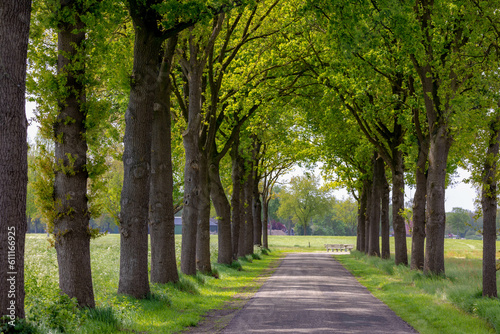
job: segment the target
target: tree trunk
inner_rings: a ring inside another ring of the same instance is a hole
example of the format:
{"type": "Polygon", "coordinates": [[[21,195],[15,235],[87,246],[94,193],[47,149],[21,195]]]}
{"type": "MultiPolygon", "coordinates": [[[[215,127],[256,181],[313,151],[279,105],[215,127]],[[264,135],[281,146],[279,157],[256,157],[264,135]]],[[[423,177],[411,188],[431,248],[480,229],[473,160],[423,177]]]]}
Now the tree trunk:
{"type": "Polygon", "coordinates": [[[263,226],[262,221],[262,203],[260,197],[260,193],[258,187],[258,181],[256,173],[254,173],[252,198],[253,200],[253,210],[252,214],[253,218],[253,231],[254,233],[253,244],[258,246],[262,246],[262,230],[263,226]]]}
{"type": "Polygon", "coordinates": [[[233,144],[231,151],[232,165],[232,180],[233,188],[231,200],[232,214],[231,224],[232,228],[232,247],[233,259],[237,259],[239,255],[240,237],[240,230],[242,227],[240,207],[240,202],[242,201],[241,194],[241,183],[242,175],[240,159],[239,152],[239,140],[237,139],[233,144]]]}
{"type": "Polygon", "coordinates": [[[14,325],[14,318],[25,318],[24,303],[25,296],[24,283],[24,260],[26,223],[27,171],[27,122],[25,114],[25,94],[27,47],[28,47],[31,1],[26,0],[0,2],[0,155],[0,255],[0,317],[8,315],[10,325],[14,325]]]}
{"type": "Polygon", "coordinates": [[[265,199],[263,201],[262,211],[263,209],[263,214],[262,231],[263,247],[267,249],[269,248],[268,239],[268,230],[269,212],[268,214],[269,208],[269,200],[265,199]]]}
{"type": "MultiPolygon", "coordinates": [[[[134,59],[131,88],[128,107],[125,116],[126,126],[124,138],[124,152],[123,156],[124,168],[124,178],[121,196],[120,229],[120,273],[118,293],[134,296],[136,298],[145,298],[150,292],[148,277],[148,232],[151,152],[152,134],[152,125],[155,96],[158,75],[157,66],[161,48],[161,39],[145,25],[138,26],[134,19],[135,32],[134,59]]],[[[137,14],[131,10],[131,15],[137,14]]]]}
{"type": "Polygon", "coordinates": [[[211,162],[209,170],[210,184],[210,195],[216,211],[218,219],[218,263],[227,264],[231,264],[233,260],[232,240],[231,229],[231,208],[220,179],[220,161],[216,159],[211,162]]]}
{"type": "Polygon", "coordinates": [[[481,201],[483,213],[483,264],[482,268],[483,278],[483,290],[482,295],[489,297],[497,297],[496,262],[496,245],[497,233],[496,226],[497,204],[497,181],[496,170],[499,151],[500,135],[500,115],[491,124],[491,128],[492,132],[488,148],[482,176],[482,196],[481,201]]]}
{"type": "Polygon", "coordinates": [[[76,298],[80,307],[95,307],[92,282],[90,252],[89,215],[87,201],[87,183],[88,173],[86,168],[87,158],[87,144],[85,138],[86,129],[85,124],[86,115],[85,106],[86,99],[84,83],[85,69],[82,63],[85,37],[85,25],[79,17],[83,14],[76,1],[69,1],[60,5],[72,14],[73,23],[59,22],[60,30],[58,34],[58,75],[65,78],[65,92],[63,100],[58,101],[59,111],[54,127],[56,165],[54,187],[55,209],[57,213],[54,223],[55,246],[57,254],[59,273],[59,286],[62,292],[72,298],[76,298]]]}
{"type": "Polygon", "coordinates": [[[369,232],[368,255],[375,256],[380,256],[380,243],[379,239],[380,229],[380,215],[381,193],[381,173],[384,173],[384,163],[382,159],[378,158],[378,154],[375,154],[373,161],[373,179],[371,199],[371,211],[369,232]]]}
{"type": "Polygon", "coordinates": [[[416,270],[422,270],[424,266],[424,261],[425,257],[424,253],[425,247],[425,242],[426,208],[427,172],[426,171],[427,155],[428,149],[426,148],[425,150],[419,149],[419,153],[417,163],[417,167],[415,172],[416,176],[416,190],[414,195],[413,210],[412,248],[411,259],[411,269],[416,270]]]}
{"type": "Polygon", "coordinates": [[[365,180],[363,184],[359,198],[358,209],[358,219],[357,238],[357,242],[356,249],[361,252],[366,252],[366,242],[365,244],[366,238],[365,229],[367,214],[366,215],[367,207],[367,203],[368,191],[369,183],[365,180]]]}
{"type": "MultiPolygon", "coordinates": [[[[183,134],[183,142],[185,150],[184,191],[184,204],[182,218],[183,227],[182,232],[181,263],[181,269],[184,274],[191,275],[196,274],[196,250],[198,221],[201,207],[200,206],[202,194],[202,176],[200,172],[202,167],[201,154],[199,147],[199,135],[201,123],[202,81],[203,68],[192,64],[190,69],[189,90],[188,124],[186,130],[183,134]]],[[[192,54],[190,59],[193,63],[196,57],[192,54]]]]}
{"type": "Polygon", "coordinates": [[[249,255],[254,253],[254,222],[253,209],[254,205],[253,200],[254,180],[253,165],[253,161],[249,161],[249,169],[247,172],[247,176],[244,185],[244,191],[245,205],[244,203],[245,211],[245,225],[246,223],[245,232],[245,255],[249,255]]]}
{"type": "Polygon", "coordinates": [[[205,152],[201,152],[200,157],[200,166],[199,171],[200,177],[198,205],[199,210],[196,243],[196,264],[198,270],[204,273],[211,273],[210,250],[210,191],[208,158],[206,157],[205,152]]]}
{"type": "Polygon", "coordinates": [[[404,209],[404,171],[403,156],[398,146],[392,149],[393,164],[392,175],[392,212],[395,243],[395,264],[398,265],[403,264],[408,266],[408,260],[405,222],[404,217],[400,214],[404,209]]]}
{"type": "MultiPolygon", "coordinates": [[[[372,179],[367,182],[367,198],[365,216],[365,232],[364,230],[365,239],[364,243],[365,247],[364,250],[365,254],[369,254],[370,234],[370,226],[372,222],[373,210],[372,211],[373,193],[373,176],[372,174],[372,179]]],[[[372,163],[372,168],[373,168],[373,164],[372,163]]]]}
{"type": "Polygon", "coordinates": [[[424,272],[427,274],[445,274],[444,259],[444,241],[446,216],[445,211],[445,186],[447,158],[451,144],[451,140],[444,124],[435,124],[430,132],[429,166],[428,171],[427,200],[427,215],[426,234],[427,238],[426,247],[426,252],[424,266],[424,272]]]}
{"type": "Polygon", "coordinates": [[[381,228],[381,236],[382,242],[381,257],[384,259],[390,259],[390,233],[389,210],[389,204],[390,188],[384,171],[380,176],[382,177],[381,182],[381,228]]]}
{"type": "Polygon", "coordinates": [[[254,235],[254,245],[261,246],[262,246],[262,230],[263,226],[262,221],[262,203],[260,199],[260,195],[257,188],[257,192],[256,194],[254,190],[253,197],[253,203],[254,201],[253,209],[253,213],[254,235]]]}
{"type": "Polygon", "coordinates": [[[168,40],[167,46],[158,78],[158,88],[154,110],[152,136],[151,161],[150,210],[149,218],[150,222],[151,257],[151,282],[162,283],[175,282],[179,280],[175,253],[175,231],[173,199],[173,170],[171,156],[171,131],[170,98],[171,90],[169,76],[172,60],[177,40],[177,35],[168,40]]]}

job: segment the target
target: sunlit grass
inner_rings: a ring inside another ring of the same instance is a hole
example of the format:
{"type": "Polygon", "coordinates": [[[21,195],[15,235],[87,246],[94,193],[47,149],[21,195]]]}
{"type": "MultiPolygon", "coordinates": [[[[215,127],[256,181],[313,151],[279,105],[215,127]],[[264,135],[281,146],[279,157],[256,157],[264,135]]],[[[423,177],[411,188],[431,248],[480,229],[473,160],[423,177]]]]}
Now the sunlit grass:
{"type": "MultiPolygon", "coordinates": [[[[43,333],[49,330],[53,333],[59,333],[56,325],[68,332],[89,333],[112,333],[131,332],[166,333],[177,332],[188,326],[195,326],[204,314],[210,310],[219,308],[244,288],[257,285],[256,279],[271,263],[282,256],[281,251],[274,251],[267,255],[254,256],[252,262],[243,262],[238,265],[228,266],[216,264],[217,256],[217,236],[211,236],[211,257],[214,268],[218,271],[219,278],[198,274],[194,277],[182,275],[179,283],[159,284],[151,284],[151,298],[140,300],[117,294],[119,274],[119,235],[108,235],[91,241],[91,254],[93,282],[96,305],[96,311],[84,311],[64,319],[56,319],[52,325],[47,325],[50,314],[41,315],[50,304],[62,315],[70,306],[57,304],[58,276],[57,260],[54,248],[50,247],[45,235],[27,235],[26,250],[26,301],[27,317],[31,322],[39,325],[39,329],[43,333]]],[[[177,261],[180,265],[180,236],[176,236],[177,261]]]]}
{"type": "MultiPolygon", "coordinates": [[[[466,259],[446,256],[446,277],[425,276],[421,271],[413,271],[405,266],[395,266],[393,260],[384,260],[374,257],[368,257],[358,252],[354,252],[351,256],[336,256],[338,260],[356,276],[358,280],[406,321],[421,333],[494,333],[500,331],[500,303],[499,299],[481,298],[481,260],[477,258],[466,259]]],[[[447,242],[446,254],[454,254],[458,251],[462,252],[458,247],[470,247],[461,240],[447,242]]]]}
{"type": "MultiPolygon", "coordinates": [[[[249,256],[230,266],[214,265],[220,278],[199,274],[195,277],[181,275],[180,283],[163,285],[151,284],[151,298],[140,300],[117,295],[119,272],[119,235],[107,235],[91,242],[93,280],[96,303],[96,311],[83,311],[75,313],[74,304],[58,296],[58,270],[55,250],[49,246],[45,235],[27,235],[26,260],[26,306],[28,321],[38,325],[41,333],[59,333],[56,327],[71,333],[122,333],[131,332],[164,333],[177,332],[188,326],[195,326],[207,311],[221,307],[248,286],[257,286],[256,279],[272,262],[287,252],[325,252],[324,244],[356,244],[356,237],[320,236],[269,236],[269,247],[272,251],[269,256],[259,252],[259,256],[249,256]]],[[[446,239],[445,244],[446,278],[430,278],[403,266],[394,266],[393,260],[385,261],[371,257],[339,256],[340,260],[365,284],[380,298],[422,333],[483,333],[493,332],[500,327],[500,306],[498,300],[480,298],[482,242],[473,240],[456,240],[446,239]]],[[[214,264],[217,259],[217,236],[211,236],[211,259],[214,264]]],[[[176,236],[177,261],[180,265],[180,236],[176,236]]],[[[408,250],[411,250],[411,239],[407,238],[408,250]]],[[[390,249],[394,252],[393,237],[390,249]]]]}

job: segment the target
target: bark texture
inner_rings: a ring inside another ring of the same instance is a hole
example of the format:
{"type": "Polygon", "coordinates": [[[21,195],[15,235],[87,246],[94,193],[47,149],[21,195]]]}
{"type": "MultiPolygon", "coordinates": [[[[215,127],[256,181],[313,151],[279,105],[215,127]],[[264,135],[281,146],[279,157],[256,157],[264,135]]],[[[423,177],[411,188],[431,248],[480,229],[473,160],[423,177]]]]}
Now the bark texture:
{"type": "Polygon", "coordinates": [[[381,257],[384,259],[390,259],[390,240],[389,236],[390,234],[389,211],[389,204],[390,188],[384,171],[384,173],[380,175],[383,176],[381,180],[381,239],[382,243],[381,252],[381,257]]]}
{"type": "MultiPolygon", "coordinates": [[[[418,108],[413,108],[413,123],[415,127],[415,132],[418,142],[419,149],[418,154],[415,173],[416,184],[416,188],[414,196],[413,211],[412,243],[411,262],[411,269],[416,270],[423,270],[425,258],[425,230],[426,220],[427,166],[429,147],[429,134],[421,124],[420,119],[420,113],[418,108]]],[[[415,96],[414,80],[411,76],[409,81],[410,95],[415,96]]]]}
{"type": "Polygon", "coordinates": [[[242,200],[241,197],[241,187],[242,189],[241,181],[242,177],[241,162],[241,158],[239,155],[239,140],[236,140],[233,144],[231,152],[232,166],[232,180],[233,188],[231,200],[231,204],[232,210],[231,214],[232,238],[232,243],[233,259],[237,259],[240,255],[239,248],[240,250],[240,229],[242,228],[241,215],[240,208],[241,208],[240,204],[242,200]]]}
{"type": "Polygon", "coordinates": [[[403,264],[408,266],[408,261],[406,237],[405,218],[400,214],[404,209],[404,172],[403,155],[398,146],[394,146],[392,149],[392,206],[392,212],[394,233],[395,241],[394,239],[395,247],[395,264],[398,265],[403,264]]]}
{"type": "Polygon", "coordinates": [[[260,197],[259,187],[259,183],[261,176],[259,172],[260,153],[262,144],[260,140],[256,137],[254,138],[253,161],[253,169],[251,170],[252,176],[252,208],[253,210],[252,214],[253,218],[253,244],[258,246],[262,246],[262,203],[260,197]]]}
{"type": "Polygon", "coordinates": [[[424,266],[424,272],[428,274],[445,274],[444,257],[444,242],[446,215],[445,212],[445,187],[447,159],[451,143],[448,132],[444,124],[439,125],[435,125],[430,132],[429,169],[427,191],[427,199],[426,250],[424,266]]]}
{"type": "MultiPolygon", "coordinates": [[[[201,188],[202,183],[200,174],[201,164],[201,153],[199,149],[199,134],[201,123],[201,80],[203,69],[193,65],[190,72],[189,89],[189,99],[188,122],[187,128],[183,134],[183,142],[185,150],[184,189],[184,204],[182,218],[183,223],[182,232],[181,265],[181,269],[184,274],[191,275],[196,274],[196,243],[200,204],[201,188]]],[[[195,57],[191,60],[195,62],[195,57]]]]}
{"type": "Polygon", "coordinates": [[[150,213],[149,214],[151,249],[151,282],[162,283],[175,282],[179,280],[175,254],[175,232],[173,196],[173,170],[171,156],[171,129],[170,100],[171,90],[169,76],[172,60],[177,40],[177,35],[168,40],[158,79],[158,84],[154,109],[152,136],[151,159],[150,213]]]}
{"type": "Polygon", "coordinates": [[[375,154],[373,161],[373,180],[371,198],[371,210],[369,232],[368,254],[372,256],[380,256],[380,243],[379,239],[380,229],[380,221],[381,199],[381,183],[382,173],[384,173],[384,163],[382,159],[378,157],[378,154],[375,154]]]}
{"type": "Polygon", "coordinates": [[[269,217],[269,200],[264,198],[262,205],[263,216],[262,225],[262,236],[263,244],[262,246],[267,249],[269,248],[268,239],[269,225],[268,227],[269,217]]]}
{"type": "MultiPolygon", "coordinates": [[[[372,218],[373,212],[372,207],[373,195],[372,197],[373,179],[373,170],[372,173],[372,177],[367,183],[367,196],[365,216],[365,228],[364,233],[365,239],[364,243],[365,247],[364,250],[365,254],[369,254],[370,232],[370,226],[372,222],[372,218]]],[[[372,170],[373,168],[373,163],[372,165],[372,170]]]]}
{"type": "Polygon", "coordinates": [[[205,125],[212,120],[203,119],[202,111],[203,99],[202,91],[204,86],[202,78],[209,54],[213,51],[215,40],[221,29],[225,15],[221,14],[216,18],[208,39],[201,45],[201,39],[191,32],[188,38],[188,48],[181,59],[181,65],[188,82],[188,105],[186,115],[187,127],[183,134],[183,141],[185,152],[183,226],[181,256],[181,269],[184,274],[192,275],[196,273],[197,268],[203,272],[211,272],[210,253],[210,233],[209,228],[210,206],[209,158],[212,131],[209,135],[205,125]]]}
{"type": "Polygon", "coordinates": [[[367,216],[366,212],[367,208],[368,183],[365,179],[359,198],[358,207],[358,217],[357,238],[357,242],[356,249],[361,252],[365,252],[366,248],[366,242],[365,227],[367,216]]]}
{"type": "Polygon", "coordinates": [[[196,253],[196,262],[198,270],[204,273],[211,273],[210,250],[210,228],[209,224],[210,220],[210,189],[208,165],[208,160],[203,151],[200,155],[200,166],[199,173],[200,175],[199,179],[200,183],[199,186],[200,190],[199,195],[199,201],[198,205],[199,209],[198,217],[196,253]]]}
{"type": "MultiPolygon", "coordinates": [[[[434,49],[433,44],[434,33],[431,29],[434,25],[433,19],[434,1],[424,0],[417,3],[414,8],[423,37],[421,41],[425,55],[421,60],[413,53],[410,57],[421,81],[429,131],[429,143],[427,189],[426,232],[426,247],[424,265],[424,273],[440,275],[445,273],[444,260],[444,237],[446,217],[445,212],[445,191],[446,171],[448,155],[452,142],[452,138],[448,122],[452,113],[452,108],[450,104],[459,86],[463,86],[464,82],[458,83],[456,74],[450,66],[450,73],[442,74],[440,70],[449,67],[448,61],[453,54],[460,51],[460,45],[456,44],[452,47],[439,50],[434,49]],[[444,89],[448,91],[443,95],[444,89]],[[435,65],[441,67],[436,69],[435,65]]],[[[461,29],[456,29],[455,33],[462,34],[461,29]]],[[[451,36],[450,41],[456,38],[461,39],[457,36],[451,36]]]]}
{"type": "Polygon", "coordinates": [[[245,180],[243,189],[244,199],[244,213],[245,211],[244,220],[245,228],[244,241],[245,249],[244,254],[247,255],[254,253],[254,230],[253,223],[254,225],[253,209],[254,205],[253,200],[254,176],[252,171],[253,167],[253,161],[248,161],[249,163],[247,167],[247,175],[245,180]]]}
{"type": "Polygon", "coordinates": [[[5,315],[9,316],[9,320],[25,317],[24,304],[24,259],[26,224],[27,155],[27,122],[25,114],[25,91],[26,63],[30,21],[31,1],[21,0],[17,1],[1,1],[0,6],[0,153],[0,255],[0,317],[5,315]]]}
{"type": "Polygon", "coordinates": [[[85,25],[79,16],[84,14],[78,1],[66,1],[61,3],[62,8],[72,14],[72,18],[66,22],[59,21],[58,46],[58,62],[57,67],[58,75],[65,78],[64,97],[58,101],[59,111],[54,127],[56,165],[54,187],[55,208],[58,216],[54,219],[55,246],[57,255],[59,274],[59,286],[62,292],[72,298],[76,298],[80,307],[95,307],[92,280],[90,256],[90,245],[89,216],[87,198],[87,143],[85,137],[86,129],[85,125],[86,113],[85,107],[86,97],[84,82],[85,68],[82,63],[84,59],[85,25]]]}
{"type": "Polygon", "coordinates": [[[425,231],[426,221],[426,203],[427,181],[427,170],[426,172],[427,155],[428,149],[423,150],[419,148],[419,154],[417,162],[417,167],[415,172],[416,176],[416,190],[414,195],[413,210],[412,248],[411,263],[411,269],[416,270],[423,270],[425,255],[425,239],[426,235],[425,231]]]}
{"type": "Polygon", "coordinates": [[[120,273],[118,293],[129,295],[139,298],[145,298],[150,292],[148,277],[148,232],[151,152],[153,113],[158,74],[157,66],[160,53],[162,40],[156,32],[156,19],[151,19],[150,14],[142,13],[131,3],[130,12],[134,22],[135,33],[134,60],[131,88],[128,106],[125,116],[126,126],[124,138],[124,181],[121,196],[120,231],[120,273]]]}
{"type": "Polygon", "coordinates": [[[500,115],[491,123],[491,136],[488,148],[482,176],[482,196],[481,200],[483,215],[483,262],[482,266],[483,280],[483,288],[482,295],[489,297],[497,297],[496,262],[496,246],[497,232],[496,228],[497,202],[497,164],[499,151],[500,135],[500,115]]]}
{"type": "Polygon", "coordinates": [[[218,225],[218,242],[219,246],[218,251],[218,263],[229,264],[233,262],[233,256],[231,228],[231,207],[224,190],[220,177],[220,171],[219,160],[217,159],[211,162],[209,171],[210,183],[210,188],[211,198],[217,213],[218,225]]]}

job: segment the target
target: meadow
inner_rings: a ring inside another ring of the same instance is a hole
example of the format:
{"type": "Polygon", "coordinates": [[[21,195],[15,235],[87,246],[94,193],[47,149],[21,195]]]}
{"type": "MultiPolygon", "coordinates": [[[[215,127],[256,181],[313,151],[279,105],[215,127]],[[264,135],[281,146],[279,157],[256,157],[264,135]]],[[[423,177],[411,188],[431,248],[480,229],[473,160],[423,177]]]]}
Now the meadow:
{"type": "MultiPolygon", "coordinates": [[[[122,333],[129,332],[152,333],[174,333],[196,325],[209,310],[221,308],[243,291],[254,291],[263,282],[257,278],[269,272],[268,268],[276,265],[287,252],[325,252],[324,243],[355,244],[355,237],[285,236],[269,236],[270,253],[256,248],[254,256],[241,259],[232,266],[213,265],[218,278],[198,274],[193,277],[181,275],[179,283],[162,285],[155,284],[151,286],[151,296],[143,301],[117,295],[119,272],[119,235],[106,235],[91,242],[93,279],[96,304],[96,310],[78,310],[75,301],[58,294],[58,274],[55,250],[50,247],[45,235],[29,234],[27,238],[26,257],[26,312],[32,333],[122,333]]],[[[480,298],[482,241],[447,239],[445,245],[446,267],[446,277],[428,277],[402,266],[394,266],[394,261],[368,257],[356,252],[349,255],[336,256],[357,278],[364,285],[385,302],[405,320],[422,333],[489,333],[500,332],[500,304],[498,300],[480,298]]],[[[213,263],[217,260],[217,237],[212,235],[211,254],[213,263]]],[[[176,241],[179,264],[180,236],[176,241]]]]}

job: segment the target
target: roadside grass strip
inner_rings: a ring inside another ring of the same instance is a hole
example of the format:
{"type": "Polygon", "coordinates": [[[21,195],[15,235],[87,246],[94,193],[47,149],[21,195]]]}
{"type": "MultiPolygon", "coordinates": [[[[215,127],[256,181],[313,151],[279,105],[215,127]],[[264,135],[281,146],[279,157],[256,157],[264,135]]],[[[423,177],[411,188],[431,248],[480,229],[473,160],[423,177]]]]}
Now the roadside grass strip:
{"type": "MultiPolygon", "coordinates": [[[[28,333],[93,333],[97,334],[124,333],[172,333],[181,331],[189,327],[196,326],[207,312],[225,307],[226,303],[246,293],[254,292],[265,282],[260,278],[269,276],[275,266],[285,254],[280,251],[271,251],[266,255],[256,248],[256,255],[247,257],[246,261],[238,261],[230,265],[216,264],[217,252],[216,241],[211,249],[213,270],[219,278],[198,273],[193,276],[180,275],[180,279],[177,283],[159,284],[151,284],[151,293],[148,298],[140,300],[117,294],[119,270],[119,235],[110,235],[99,238],[91,242],[94,292],[96,301],[96,308],[92,310],[77,308],[76,300],[60,295],[58,287],[58,277],[57,262],[54,249],[50,247],[44,235],[28,235],[26,251],[26,312],[27,320],[32,328],[28,333]]],[[[180,249],[180,237],[178,243],[180,249]]]]}
{"type": "Polygon", "coordinates": [[[413,271],[405,266],[395,266],[393,259],[385,260],[375,257],[369,257],[359,251],[347,256],[334,256],[338,261],[355,276],[357,280],[378,298],[388,305],[395,313],[421,333],[425,334],[460,333],[500,333],[500,303],[498,299],[485,298],[481,297],[481,261],[477,259],[446,259],[446,268],[447,276],[425,276],[421,271],[413,271]]]}

